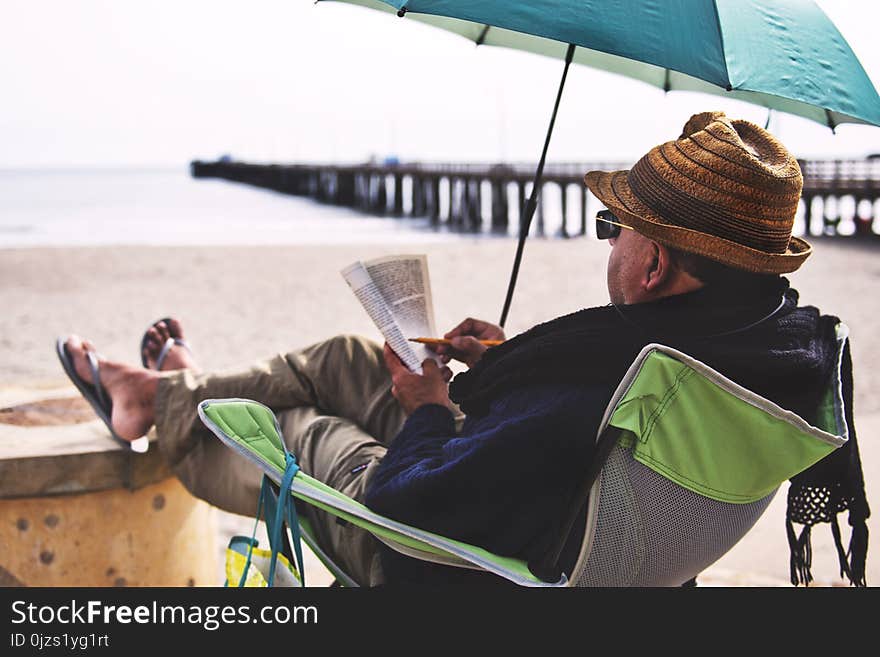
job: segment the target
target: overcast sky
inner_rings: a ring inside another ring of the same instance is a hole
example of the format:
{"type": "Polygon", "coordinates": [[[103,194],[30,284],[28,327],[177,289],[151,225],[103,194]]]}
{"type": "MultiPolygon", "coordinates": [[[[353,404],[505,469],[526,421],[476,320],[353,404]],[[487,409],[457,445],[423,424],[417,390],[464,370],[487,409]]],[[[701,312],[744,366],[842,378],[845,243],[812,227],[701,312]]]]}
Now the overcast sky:
{"type": "MultiPolygon", "coordinates": [[[[283,161],[354,161],[394,153],[407,160],[537,160],[563,62],[514,51],[482,47],[440,30],[347,4],[304,0],[155,0],[148,2],[85,0],[0,0],[0,168],[75,166],[182,166],[194,158],[212,159],[226,152],[240,159],[283,161]]],[[[710,96],[679,92],[670,93],[583,67],[571,68],[549,159],[574,161],[635,159],[654,144],[676,137],[689,114],[706,109],[723,109],[730,115],[764,123],[767,110],[710,96]]],[[[880,128],[842,125],[835,137],[828,129],[796,117],[776,115],[770,126],[798,156],[857,157],[880,150],[880,128]]],[[[880,4],[873,0],[827,0],[819,3],[848,41],[876,86],[880,88],[880,4]]]]}

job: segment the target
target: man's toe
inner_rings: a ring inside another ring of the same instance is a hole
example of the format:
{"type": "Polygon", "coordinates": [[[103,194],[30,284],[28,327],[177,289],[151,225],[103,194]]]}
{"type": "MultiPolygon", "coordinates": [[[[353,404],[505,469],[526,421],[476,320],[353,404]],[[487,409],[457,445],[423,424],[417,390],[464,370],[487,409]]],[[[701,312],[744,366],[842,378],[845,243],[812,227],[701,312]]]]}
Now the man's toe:
{"type": "Polygon", "coordinates": [[[65,344],[66,351],[72,362],[75,370],[80,378],[89,383],[92,383],[92,373],[87,361],[86,356],[86,351],[94,351],[94,345],[76,335],[70,335],[65,344]]]}
{"type": "Polygon", "coordinates": [[[169,318],[167,324],[168,329],[171,337],[178,339],[183,339],[183,331],[181,323],[178,319],[174,318],[169,318]]]}
{"type": "Polygon", "coordinates": [[[165,340],[161,335],[157,327],[154,326],[147,330],[147,346],[154,350],[164,344],[165,340]]]}
{"type": "Polygon", "coordinates": [[[164,321],[159,321],[155,326],[157,332],[160,338],[162,343],[166,342],[170,336],[168,327],[164,321]]]}
{"type": "Polygon", "coordinates": [[[153,361],[157,358],[160,349],[164,342],[161,338],[159,333],[155,326],[149,328],[146,332],[142,353],[146,362],[153,361]]]}

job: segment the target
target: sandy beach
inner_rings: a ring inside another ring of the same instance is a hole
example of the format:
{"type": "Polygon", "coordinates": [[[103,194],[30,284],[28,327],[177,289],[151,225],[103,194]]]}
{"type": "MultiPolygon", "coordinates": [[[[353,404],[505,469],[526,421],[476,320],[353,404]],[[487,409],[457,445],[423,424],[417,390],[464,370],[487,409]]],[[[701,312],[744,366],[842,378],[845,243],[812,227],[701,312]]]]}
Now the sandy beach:
{"type": "MultiPolygon", "coordinates": [[[[58,387],[67,384],[52,347],[56,336],[74,333],[90,338],[106,357],[138,363],[138,345],[145,327],[160,316],[175,315],[183,320],[196,357],[206,369],[226,369],[340,333],[358,333],[379,339],[379,335],[338,271],[355,260],[397,253],[427,253],[439,330],[446,331],[468,315],[497,321],[501,309],[515,245],[514,240],[463,238],[457,242],[387,246],[363,245],[264,247],[158,247],[44,248],[0,250],[0,392],[58,387]]],[[[843,318],[850,327],[855,368],[856,420],[869,500],[876,513],[880,507],[880,450],[874,437],[880,426],[880,347],[873,341],[880,332],[880,307],[875,290],[880,274],[880,251],[867,245],[816,240],[814,256],[790,279],[801,294],[801,301],[843,318]]],[[[527,245],[507,330],[509,336],[559,315],[607,302],[605,268],[608,246],[591,240],[534,240],[527,245]]],[[[788,585],[788,549],[784,532],[785,485],[768,511],[749,535],[706,574],[706,584],[788,585]]],[[[814,576],[820,585],[840,583],[829,527],[821,526],[813,531],[814,576]]],[[[867,583],[880,583],[880,533],[872,518],[867,583]]],[[[222,547],[232,531],[249,531],[249,521],[222,513],[217,546],[222,547]]]]}

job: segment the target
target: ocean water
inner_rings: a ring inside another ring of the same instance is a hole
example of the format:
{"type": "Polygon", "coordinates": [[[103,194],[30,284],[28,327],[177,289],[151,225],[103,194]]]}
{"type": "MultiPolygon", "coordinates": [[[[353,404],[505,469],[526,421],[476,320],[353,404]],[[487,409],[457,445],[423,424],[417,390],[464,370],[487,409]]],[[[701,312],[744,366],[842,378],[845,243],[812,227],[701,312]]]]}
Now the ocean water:
{"type": "MultiPolygon", "coordinates": [[[[192,179],[187,166],[171,170],[0,170],[0,248],[124,245],[250,245],[437,242],[464,239],[515,239],[518,216],[510,215],[508,235],[464,233],[450,230],[443,224],[434,228],[426,218],[376,217],[345,208],[321,204],[313,200],[217,179],[192,179]]],[[[818,196],[814,202],[811,235],[823,233],[822,215],[841,217],[838,233],[848,235],[855,231],[854,216],[874,216],[874,232],[880,232],[880,201],[856,204],[852,197],[824,200],[818,196]]],[[[550,184],[542,191],[547,237],[557,236],[562,218],[560,189],[550,184]]],[[[570,187],[567,223],[569,235],[577,236],[580,223],[580,191],[570,187]]],[[[794,235],[805,234],[803,203],[795,219],[794,235]]],[[[484,225],[488,224],[490,196],[487,188],[483,196],[484,225]]],[[[586,215],[591,217],[601,206],[592,198],[586,215]]],[[[515,189],[509,189],[511,213],[516,213],[515,189]]],[[[446,215],[446,193],[441,193],[441,217],[446,215]]],[[[538,235],[536,215],[529,235],[538,235]]],[[[589,237],[595,237],[591,220],[587,227],[589,237]]]]}
{"type": "Polygon", "coordinates": [[[425,218],[377,218],[348,209],[324,205],[308,199],[220,180],[191,178],[186,166],[180,170],[130,170],[0,171],[0,248],[118,245],[226,245],[388,243],[460,240],[461,234],[431,227],[425,218]]]}

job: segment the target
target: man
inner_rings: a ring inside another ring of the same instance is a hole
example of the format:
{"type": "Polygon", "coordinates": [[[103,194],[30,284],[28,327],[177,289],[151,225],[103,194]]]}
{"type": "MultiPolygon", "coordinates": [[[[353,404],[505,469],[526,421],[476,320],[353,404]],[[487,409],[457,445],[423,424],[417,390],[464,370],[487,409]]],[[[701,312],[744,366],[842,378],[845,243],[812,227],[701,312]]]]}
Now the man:
{"type": "MultiPolygon", "coordinates": [[[[809,244],[790,235],[803,182],[798,164],[777,140],[755,124],[729,120],[721,113],[702,113],[688,121],[680,138],[654,148],[629,171],[587,173],[586,184],[608,208],[597,220],[597,232],[611,243],[607,272],[610,306],[582,310],[537,326],[487,351],[477,340],[506,338],[501,328],[469,318],[447,334],[453,346],[436,348],[445,363],[454,357],[470,366],[447,386],[450,372],[427,359],[422,376],[409,372],[391,350],[355,336],[342,336],[260,363],[248,371],[231,375],[198,374],[184,352],[177,348],[178,372],[162,373],[101,361],[100,380],[113,402],[112,429],[125,440],[138,437],[155,424],[159,446],[187,488],[215,505],[243,514],[253,514],[260,475],[216,440],[198,421],[195,405],[205,398],[244,397],[260,401],[277,411],[287,445],[305,471],[393,519],[538,563],[556,541],[575,490],[590,459],[597,425],[615,387],[643,344],[660,341],[696,357],[751,390],[812,421],[835,366],[835,319],[798,304],[798,295],[780,274],[796,270],[810,254],[809,244]]],[[[382,547],[367,533],[310,508],[319,543],[362,583],[500,583],[494,576],[414,560],[382,547]]],[[[849,446],[820,472],[795,486],[792,520],[808,524],[835,520],[837,511],[850,508],[854,550],[846,572],[857,582],[864,573],[864,550],[859,548],[867,512],[852,425],[849,446]]],[[[82,380],[95,379],[86,362],[91,346],[73,337],[65,348],[82,380]]],[[[179,325],[160,325],[146,344],[152,361],[168,337],[183,338],[179,325]]],[[[568,535],[561,561],[564,570],[574,564],[584,528],[581,524],[568,535]]],[[[795,538],[792,545],[795,556],[809,549],[795,538]]],[[[798,573],[808,577],[808,561],[801,557],[798,573]]]]}

